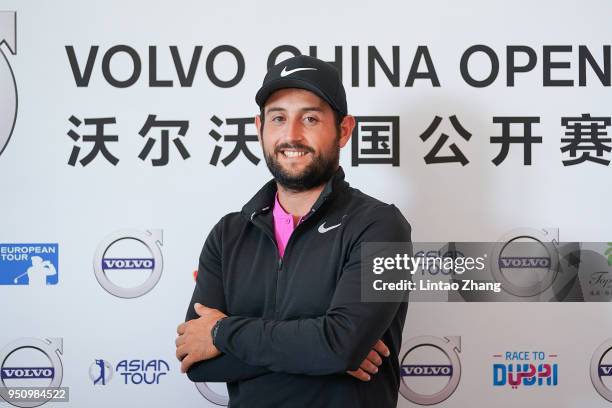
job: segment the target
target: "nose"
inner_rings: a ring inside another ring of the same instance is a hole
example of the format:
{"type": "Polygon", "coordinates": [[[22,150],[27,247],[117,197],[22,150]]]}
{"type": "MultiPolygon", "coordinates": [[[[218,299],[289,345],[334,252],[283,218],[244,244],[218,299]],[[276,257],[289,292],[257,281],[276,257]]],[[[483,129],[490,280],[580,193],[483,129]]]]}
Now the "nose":
{"type": "Polygon", "coordinates": [[[287,122],[285,138],[286,142],[290,143],[293,142],[297,142],[303,140],[303,132],[302,134],[303,129],[301,121],[299,117],[291,117],[287,119],[287,122]]]}

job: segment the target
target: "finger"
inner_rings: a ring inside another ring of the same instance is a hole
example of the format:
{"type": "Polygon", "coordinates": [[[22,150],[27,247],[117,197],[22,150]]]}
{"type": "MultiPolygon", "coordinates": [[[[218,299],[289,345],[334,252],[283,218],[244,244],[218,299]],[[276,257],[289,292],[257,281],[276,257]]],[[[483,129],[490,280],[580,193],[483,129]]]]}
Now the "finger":
{"type": "Polygon", "coordinates": [[[181,362],[181,372],[184,373],[188,370],[195,361],[192,355],[187,355],[181,362]]]}
{"type": "Polygon", "coordinates": [[[379,353],[384,356],[387,357],[390,355],[390,352],[388,348],[382,340],[378,340],[376,344],[374,345],[374,349],[379,353]]]}
{"type": "Polygon", "coordinates": [[[197,314],[197,315],[201,317],[205,312],[203,309],[205,307],[198,303],[195,303],[194,305],[194,309],[197,314]]]}
{"type": "Polygon", "coordinates": [[[206,311],[208,310],[212,310],[213,309],[199,303],[194,303],[194,309],[198,310],[198,309],[206,311]]]}
{"type": "Polygon", "coordinates": [[[380,366],[382,363],[382,359],[378,353],[377,351],[371,350],[368,354],[366,358],[372,363],[376,365],[376,366],[380,366]]]}
{"type": "Polygon", "coordinates": [[[186,341],[185,336],[183,335],[180,336],[179,335],[175,341],[176,348],[177,347],[178,347],[185,343],[186,341]]]}
{"type": "Polygon", "coordinates": [[[186,326],[186,322],[179,324],[177,328],[177,332],[180,336],[181,335],[185,332],[186,326]]]}
{"type": "Polygon", "coordinates": [[[370,361],[367,359],[365,359],[360,366],[361,369],[366,372],[370,374],[376,374],[378,371],[378,367],[370,361]]]}
{"type": "Polygon", "coordinates": [[[354,371],[347,371],[348,374],[362,381],[366,382],[370,380],[372,378],[367,373],[360,368],[354,371]]]}
{"type": "Polygon", "coordinates": [[[178,347],[176,351],[176,356],[179,361],[182,361],[188,353],[188,350],[186,346],[185,345],[181,345],[183,346],[178,347]]]}
{"type": "Polygon", "coordinates": [[[201,317],[205,315],[210,314],[214,309],[207,307],[199,303],[195,303],[194,305],[194,309],[197,314],[201,317]]]}

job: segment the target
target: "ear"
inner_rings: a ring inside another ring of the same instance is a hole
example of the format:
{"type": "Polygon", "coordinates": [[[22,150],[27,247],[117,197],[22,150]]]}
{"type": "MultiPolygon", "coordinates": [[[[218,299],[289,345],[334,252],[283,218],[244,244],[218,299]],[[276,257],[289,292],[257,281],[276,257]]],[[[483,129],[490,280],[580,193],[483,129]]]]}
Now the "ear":
{"type": "Polygon", "coordinates": [[[340,125],[341,132],[340,137],[339,143],[339,147],[343,148],[348,142],[352,135],[353,130],[355,126],[355,118],[351,115],[346,115],[343,119],[340,125]]]}
{"type": "Polygon", "coordinates": [[[259,114],[255,116],[254,121],[259,142],[260,142],[261,145],[261,119],[259,114]]]}

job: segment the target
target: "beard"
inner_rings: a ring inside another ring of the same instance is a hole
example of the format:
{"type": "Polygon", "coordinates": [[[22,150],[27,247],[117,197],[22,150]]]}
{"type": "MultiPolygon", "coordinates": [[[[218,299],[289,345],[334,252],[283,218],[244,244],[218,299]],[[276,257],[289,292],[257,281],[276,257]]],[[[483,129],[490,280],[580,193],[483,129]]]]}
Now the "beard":
{"type": "Polygon", "coordinates": [[[294,144],[284,143],[277,146],[272,153],[264,153],[266,163],[269,170],[273,176],[276,182],[286,189],[295,192],[300,192],[312,189],[326,183],[334,174],[339,164],[339,153],[340,149],[337,144],[326,154],[316,154],[312,148],[301,144],[294,144]],[[281,149],[293,148],[307,151],[312,157],[311,162],[300,172],[296,174],[287,171],[283,166],[276,158],[276,154],[282,154],[281,149]]]}

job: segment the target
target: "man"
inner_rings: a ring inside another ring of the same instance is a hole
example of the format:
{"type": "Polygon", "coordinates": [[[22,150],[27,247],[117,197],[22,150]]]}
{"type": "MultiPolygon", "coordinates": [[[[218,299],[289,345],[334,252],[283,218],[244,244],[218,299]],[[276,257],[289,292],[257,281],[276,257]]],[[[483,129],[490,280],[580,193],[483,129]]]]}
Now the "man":
{"type": "Polygon", "coordinates": [[[360,301],[361,245],[366,242],[410,242],[410,226],[395,206],[383,203],[349,186],[339,165],[339,150],[347,144],[355,124],[354,118],[348,115],[345,92],[338,73],[332,65],[311,57],[297,56],[270,68],[255,99],[262,111],[254,120],[267,165],[274,177],[238,212],[225,215],[211,231],[200,255],[197,281],[185,322],[179,325],[176,356],[192,381],[227,382],[231,407],[396,407],[399,386],[399,354],[407,306],[405,302],[366,303],[360,301]]]}

